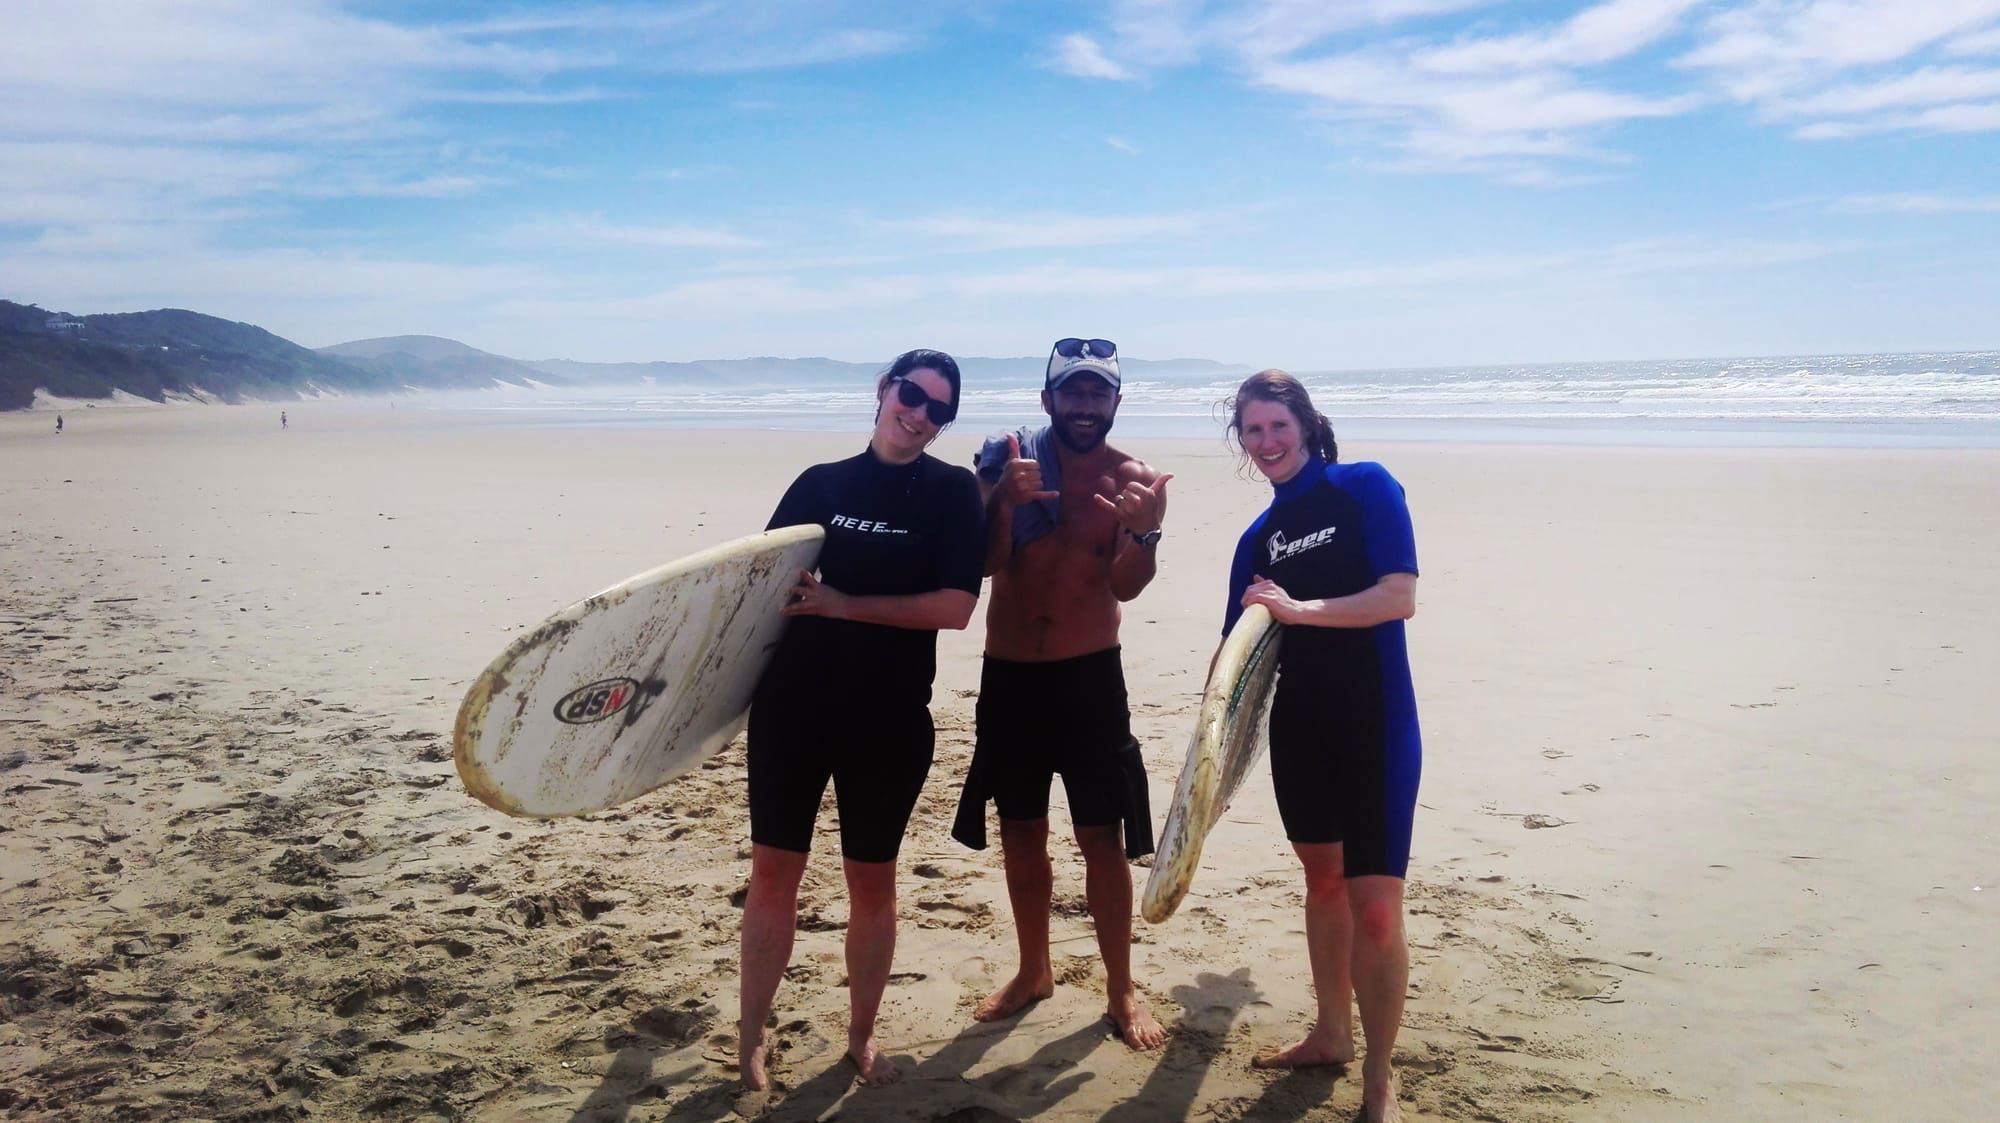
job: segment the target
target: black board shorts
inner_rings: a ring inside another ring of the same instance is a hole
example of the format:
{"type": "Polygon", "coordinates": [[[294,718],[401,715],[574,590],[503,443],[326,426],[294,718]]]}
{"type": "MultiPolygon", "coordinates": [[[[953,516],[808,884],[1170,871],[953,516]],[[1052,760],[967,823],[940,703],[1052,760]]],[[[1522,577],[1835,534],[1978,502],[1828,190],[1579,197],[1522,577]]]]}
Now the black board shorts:
{"type": "Polygon", "coordinates": [[[1031,821],[1047,818],[1052,779],[1062,776],[1073,827],[1124,825],[1128,855],[1150,853],[1153,846],[1146,778],[1138,746],[1131,733],[1120,649],[1113,648],[1065,660],[1031,663],[985,657],[976,712],[976,746],[955,835],[970,845],[969,809],[991,799],[1003,820],[1031,821]]]}
{"type": "Polygon", "coordinates": [[[933,760],[934,728],[926,705],[786,700],[760,696],[751,707],[748,730],[748,784],[752,842],[797,853],[809,853],[820,805],[829,779],[833,783],[844,858],[873,863],[894,861],[933,760]]]}

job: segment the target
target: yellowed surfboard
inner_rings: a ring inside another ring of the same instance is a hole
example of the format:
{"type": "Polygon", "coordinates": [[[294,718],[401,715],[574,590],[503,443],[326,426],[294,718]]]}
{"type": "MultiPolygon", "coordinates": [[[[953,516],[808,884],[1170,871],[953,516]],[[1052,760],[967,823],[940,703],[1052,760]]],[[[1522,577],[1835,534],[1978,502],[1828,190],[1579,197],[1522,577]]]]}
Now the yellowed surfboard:
{"type": "Polygon", "coordinates": [[[779,529],[717,546],[636,576],[562,610],[511,643],[473,683],[459,711],[454,734],[454,761],[470,794],[512,815],[547,818],[585,814],[634,798],[695,767],[726,745],[743,727],[752,693],[784,631],[783,607],[800,571],[814,568],[824,537],[823,527],[803,526],[779,529]]]}
{"type": "Polygon", "coordinates": [[[1223,815],[1248,774],[1267,749],[1269,709],[1276,678],[1282,628],[1260,604],[1246,609],[1224,640],[1205,690],[1195,729],[1141,903],[1142,914],[1149,923],[1164,923],[1175,911],[1191,887],[1207,835],[1223,815]]]}

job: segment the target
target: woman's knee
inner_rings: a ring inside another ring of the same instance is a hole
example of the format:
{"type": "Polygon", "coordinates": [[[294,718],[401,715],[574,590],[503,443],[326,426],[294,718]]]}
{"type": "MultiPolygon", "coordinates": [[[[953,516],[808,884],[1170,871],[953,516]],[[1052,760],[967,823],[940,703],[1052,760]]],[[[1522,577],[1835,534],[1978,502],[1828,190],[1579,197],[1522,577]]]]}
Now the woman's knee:
{"type": "Polygon", "coordinates": [[[1344,902],[1349,889],[1344,872],[1343,849],[1342,844],[1294,843],[1294,849],[1301,861],[1308,899],[1314,903],[1344,902]]]}
{"type": "Polygon", "coordinates": [[[1339,904],[1346,907],[1348,896],[1348,881],[1338,869],[1331,871],[1307,871],[1305,878],[1306,895],[1314,904],[1339,904]]]}
{"type": "Polygon", "coordinates": [[[1352,907],[1356,940],[1378,948],[1387,948],[1401,943],[1403,939],[1402,901],[1400,894],[1372,893],[1355,896],[1352,907]]]}

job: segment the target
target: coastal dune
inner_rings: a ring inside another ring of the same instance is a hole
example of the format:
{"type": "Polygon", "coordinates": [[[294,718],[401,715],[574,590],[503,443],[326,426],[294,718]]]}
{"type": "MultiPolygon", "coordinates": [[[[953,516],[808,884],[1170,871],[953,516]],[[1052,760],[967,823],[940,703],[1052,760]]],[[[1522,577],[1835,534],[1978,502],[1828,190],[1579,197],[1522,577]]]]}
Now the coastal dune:
{"type": "MultiPolygon", "coordinates": [[[[1359,1105],[1358,1072],[1255,1073],[1248,1059],[1303,1029],[1311,1010],[1298,875],[1261,768],[1211,839],[1190,898],[1165,926],[1138,926],[1134,969],[1173,1037],[1161,1053],[1136,1055],[1110,1037],[1082,885],[1057,792],[1056,996],[1010,1022],[973,1024],[971,1005],[1011,971],[1014,944],[997,851],[967,852],[946,833],[969,749],[982,626],[942,638],[935,696],[939,757],[902,858],[902,936],[880,1034],[907,1074],[892,1092],[853,1089],[844,1049],[843,902],[830,806],[805,882],[797,953],[777,1003],[776,1096],[751,1104],[734,1087],[735,935],[748,863],[741,746],[653,794],[585,820],[512,820],[469,799],[449,763],[450,722],[469,679],[521,628],[636,571],[759,528],[803,466],[857,452],[864,435],[571,426],[349,401],[249,406],[76,409],[58,438],[46,414],[0,415],[0,1113],[23,1119],[720,1119],[1061,1120],[1349,1120],[1359,1105]]],[[[1751,1118],[1982,1118],[1997,1091],[1985,1045],[2000,1031],[2000,978],[1986,961],[2000,862],[1988,805],[2000,787],[1999,454],[1992,451],[1562,447],[1352,442],[1344,458],[1381,460],[1407,486],[1423,572],[1410,642],[1426,748],[1410,888],[1411,992],[1398,1059],[1407,1108],[1420,1119],[1676,1119],[1718,1109],[1751,1118]]],[[[1227,559],[1241,528],[1269,498],[1217,439],[1121,441],[1174,476],[1159,580],[1127,610],[1123,640],[1136,729],[1164,812],[1220,623],[1227,559]]],[[[980,434],[949,431],[935,451],[964,464],[980,434]]]]}

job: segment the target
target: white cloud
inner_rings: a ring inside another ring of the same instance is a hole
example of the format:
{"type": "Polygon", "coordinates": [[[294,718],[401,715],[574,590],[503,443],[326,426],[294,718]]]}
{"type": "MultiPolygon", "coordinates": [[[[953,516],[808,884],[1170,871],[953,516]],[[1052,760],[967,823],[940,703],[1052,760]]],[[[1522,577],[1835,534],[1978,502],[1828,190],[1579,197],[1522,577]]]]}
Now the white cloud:
{"type": "Polygon", "coordinates": [[[0,226],[72,225],[105,222],[201,221],[237,209],[225,200],[264,200],[303,173],[307,163],[291,154],[229,151],[170,145],[123,145],[78,141],[0,141],[0,226]]]}
{"type": "Polygon", "coordinates": [[[1056,41],[1049,65],[1060,72],[1078,77],[1130,82],[1137,76],[1106,56],[1096,42],[1086,35],[1070,34],[1061,37],[1056,41]]]}
{"type": "Polygon", "coordinates": [[[505,183],[504,179],[495,176],[439,174],[435,175],[393,179],[372,175],[308,183],[298,188],[298,194],[305,197],[376,198],[458,198],[505,183]]]}
{"type": "Polygon", "coordinates": [[[1828,208],[1837,213],[1970,214],[1979,213],[2000,213],[2000,195],[1970,196],[1952,196],[1911,192],[1894,194],[1849,196],[1835,201],[1828,208]]]}
{"type": "Polygon", "coordinates": [[[1870,82],[1833,86],[1774,105],[1774,112],[1795,116],[1818,116],[1866,113],[1909,106],[1932,105],[2000,95],[2000,69],[1924,68],[1910,73],[1870,82]]]}
{"type": "Polygon", "coordinates": [[[1957,37],[1945,45],[1946,54],[1964,56],[1971,56],[1991,54],[2000,54],[2000,27],[1957,37]]]}
{"type": "Polygon", "coordinates": [[[2000,131],[2000,101],[1940,106],[1914,113],[1893,114],[1857,121],[1818,122],[1795,130],[1794,137],[1810,140],[1838,140],[1888,132],[1907,132],[1945,134],[2000,131]]]}
{"type": "Polygon", "coordinates": [[[118,253],[82,253],[58,236],[47,245],[32,245],[15,252],[0,251],[0,273],[43,306],[72,312],[121,311],[167,303],[253,323],[311,347],[369,335],[438,330],[447,313],[527,292],[546,291],[557,282],[532,270],[515,267],[471,267],[292,249],[234,251],[196,247],[164,256],[136,240],[118,253]]]}
{"type": "Polygon", "coordinates": [[[1359,29],[1383,27],[1493,4],[1496,0],[1346,0],[1337,3],[1324,0],[1253,0],[1219,5],[1220,10],[1209,22],[1208,36],[1224,41],[1232,53],[1251,61],[1281,58],[1309,48],[1330,36],[1359,29]]]}
{"type": "Polygon", "coordinates": [[[201,241],[200,228],[182,223],[157,222],[153,223],[94,223],[79,225],[49,227],[32,243],[30,249],[36,254],[90,256],[179,253],[198,248],[201,241]]]}
{"type": "Polygon", "coordinates": [[[1120,137],[1112,136],[1105,139],[1107,145],[1115,150],[1131,156],[1139,155],[1140,150],[1136,146],[1120,137]]]}
{"type": "Polygon", "coordinates": [[[1705,102],[1698,92],[1636,93],[1580,80],[1575,70],[1624,57],[1676,33],[1698,0],[1609,0],[1549,26],[1506,36],[1432,42],[1430,17],[1482,6],[1491,0],[1232,0],[1211,4],[1182,0],[1124,0],[1109,20],[1114,57],[1149,66],[1183,65],[1218,56],[1254,86],[1295,94],[1348,139],[1403,149],[1409,158],[1386,167],[1473,172],[1519,183],[1562,184],[1598,178],[1555,171],[1553,164],[1572,159],[1609,160],[1589,139],[1624,122],[1681,115],[1705,102]]]}
{"type": "MultiPolygon", "coordinates": [[[[1649,98],[1579,85],[1567,76],[1552,72],[1511,75],[1495,79],[1469,80],[1422,74],[1385,55],[1347,55],[1294,63],[1275,63],[1263,67],[1256,77],[1262,85],[1315,98],[1327,111],[1372,114],[1400,123],[1412,132],[1486,138],[1573,132],[1634,119],[1671,116],[1693,109],[1699,99],[1688,95],[1665,98],[1649,98]]],[[[1558,143],[1544,135],[1532,141],[1536,148],[1558,143]]]]}
{"type": "Polygon", "coordinates": [[[1760,121],[1808,121],[1794,135],[1816,140],[1888,131],[1965,132],[1990,130],[1993,72],[1937,64],[1942,56],[2000,52],[2000,0],[1604,0],[1579,6],[1521,5],[1499,18],[1443,32],[1433,17],[1498,4],[1490,0],[1117,0],[1099,35],[1070,38],[1122,72],[1219,62],[1251,85],[1296,95],[1342,139],[1356,146],[1382,145],[1405,154],[1399,161],[1362,161],[1378,168],[1471,172],[1514,183],[1548,185],[1597,181],[1605,173],[1565,167],[1576,161],[1619,162],[1605,141],[1621,124],[1683,115],[1725,99],[1751,105],[1760,121]],[[1670,45],[1679,52],[1664,69],[1636,56],[1670,45]]]}
{"type": "Polygon", "coordinates": [[[885,266],[907,261],[912,254],[831,254],[820,256],[763,256],[720,259],[709,264],[711,270],[718,273],[745,273],[780,274],[827,269],[847,270],[885,266]]]}
{"type": "Polygon", "coordinates": [[[1446,73],[1470,73],[1554,66],[1570,67],[1597,64],[1619,59],[1650,45],[1678,29],[1685,14],[1703,0],[1610,0],[1584,11],[1555,28],[1496,38],[1466,40],[1417,52],[1413,60],[1417,69],[1446,73]]]}
{"type": "Polygon", "coordinates": [[[1982,132],[2000,130],[2000,101],[1975,104],[1961,104],[1937,107],[1912,116],[1907,127],[1916,131],[1947,133],[1982,132]]]}
{"type": "Polygon", "coordinates": [[[747,41],[729,50],[700,49],[674,52],[666,62],[666,68],[694,73],[727,73],[794,68],[852,61],[901,53],[913,48],[919,40],[903,32],[866,29],[844,29],[788,41],[770,42],[747,41]]]}
{"type": "Polygon", "coordinates": [[[881,227],[941,242],[941,248],[967,250],[1003,250],[1123,244],[1154,240],[1182,238],[1223,221],[1222,214],[1099,215],[1044,213],[1003,217],[945,216],[883,221],[881,227]]]}
{"type": "Polygon", "coordinates": [[[1781,75],[1893,62],[1944,38],[1975,30],[2000,17],[2000,0],[1810,0],[1781,3],[1774,0],[1756,0],[1717,12],[1707,24],[1708,40],[1684,58],[1686,65],[1741,72],[1777,70],[1781,75]]]}
{"type": "Polygon", "coordinates": [[[1416,262],[1325,268],[1274,269],[1233,266],[1192,266],[1161,269],[1108,267],[1020,270],[963,276],[944,282],[956,293],[977,298],[1011,295],[1057,294],[1112,296],[1191,293],[1218,297],[1324,293],[1388,289],[1439,290],[1455,286],[1492,284],[1539,276],[1613,276],[1764,268],[1815,260],[1856,249],[1850,243],[1661,238],[1576,250],[1516,255],[1469,256],[1416,262]]]}
{"type": "Polygon", "coordinates": [[[676,323],[722,319],[759,319],[774,315],[809,315],[847,312],[857,309],[904,310],[933,292],[937,281],[929,276],[846,277],[828,285],[806,285],[783,275],[755,275],[691,281],[635,297],[549,299],[527,296],[504,302],[497,311],[506,316],[527,316],[538,322],[631,322],[676,323]]]}
{"type": "Polygon", "coordinates": [[[584,320],[674,322],[757,318],[775,312],[806,315],[869,309],[905,315],[912,303],[933,299],[941,292],[956,300],[982,301],[1006,298],[1107,298],[1203,296],[1220,299],[1381,290],[1442,291],[1458,286],[1485,286],[1537,277],[1566,279],[1767,268],[1819,259],[1858,248],[1851,243],[1659,238],[1579,249],[1515,255],[1465,256],[1413,262],[1301,268],[1254,267],[1222,264],[1140,267],[1071,265],[1060,268],[1036,267],[954,274],[906,273],[866,277],[838,276],[816,285],[779,273],[695,281],[638,297],[549,302],[531,299],[510,307],[510,312],[584,320]]]}
{"type": "Polygon", "coordinates": [[[666,70],[714,73],[804,66],[873,57],[911,48],[934,19],[914,4],[892,4],[879,11],[886,30],[859,25],[815,0],[779,0],[761,5],[597,6],[550,15],[453,22],[373,15],[384,7],[323,0],[176,0],[65,0],[11,5],[0,38],[0,147],[90,139],[110,154],[98,183],[75,173],[73,159],[5,161],[0,220],[17,224],[145,221],[197,209],[191,202],[226,200],[267,209],[318,197],[455,198],[511,183],[523,169],[496,170],[478,149],[517,142],[496,123],[492,137],[465,136],[463,124],[438,112],[449,106],[565,106],[619,97],[617,78],[666,70]],[[468,140],[456,154],[434,140],[448,134],[468,140]],[[177,161],[154,158],[170,145],[177,161]]]}
{"type": "Polygon", "coordinates": [[[759,241],[724,230],[686,225],[655,226],[613,223],[598,215],[570,215],[517,224],[501,235],[507,244],[558,247],[592,246],[637,249],[744,249],[762,245],[759,241]]]}
{"type": "Polygon", "coordinates": [[[1889,132],[1940,133],[1990,131],[2000,127],[1993,105],[1976,100],[2000,94],[2000,71],[1939,64],[1939,59],[1975,55],[1987,47],[2000,48],[2000,0],[1805,0],[1791,3],[1757,0],[1714,13],[1704,26],[1702,43],[1677,61],[1681,67],[1709,79],[1730,98],[1753,107],[1761,119],[1773,122],[1820,118],[1793,131],[1797,139],[1836,140],[1889,132]]]}

